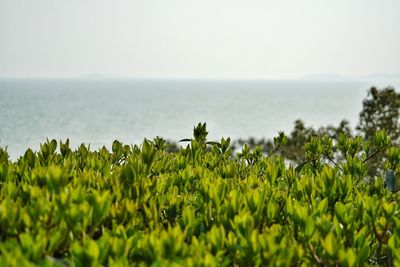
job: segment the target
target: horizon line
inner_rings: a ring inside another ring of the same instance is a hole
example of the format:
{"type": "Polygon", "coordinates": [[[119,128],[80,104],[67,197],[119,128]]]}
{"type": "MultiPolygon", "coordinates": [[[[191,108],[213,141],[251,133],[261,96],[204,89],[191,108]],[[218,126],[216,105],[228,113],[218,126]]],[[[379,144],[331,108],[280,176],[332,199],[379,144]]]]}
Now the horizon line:
{"type": "Polygon", "coordinates": [[[211,76],[190,76],[158,75],[160,76],[152,75],[144,75],[140,76],[119,74],[89,73],[85,74],[67,75],[14,75],[0,74],[0,79],[38,79],[49,80],[54,79],[77,80],[179,80],[186,81],[184,80],[225,81],[325,81],[359,81],[366,80],[389,79],[400,80],[400,72],[398,73],[379,73],[363,75],[344,75],[336,73],[322,73],[301,75],[282,77],[263,77],[259,76],[251,77],[247,76],[237,77],[226,77],[222,76],[218,77],[211,76]]]}

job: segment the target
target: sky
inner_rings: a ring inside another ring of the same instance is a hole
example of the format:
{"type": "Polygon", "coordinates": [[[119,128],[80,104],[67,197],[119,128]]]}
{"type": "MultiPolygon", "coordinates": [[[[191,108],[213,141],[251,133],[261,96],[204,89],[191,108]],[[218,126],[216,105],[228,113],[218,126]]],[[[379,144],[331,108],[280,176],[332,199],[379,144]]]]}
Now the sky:
{"type": "Polygon", "coordinates": [[[394,0],[251,0],[242,1],[230,0],[86,0],[0,0],[0,76],[48,77],[59,76],[72,76],[96,73],[137,77],[227,78],[292,78],[310,74],[333,73],[344,75],[400,74],[400,31],[399,22],[400,0],[394,0]]]}

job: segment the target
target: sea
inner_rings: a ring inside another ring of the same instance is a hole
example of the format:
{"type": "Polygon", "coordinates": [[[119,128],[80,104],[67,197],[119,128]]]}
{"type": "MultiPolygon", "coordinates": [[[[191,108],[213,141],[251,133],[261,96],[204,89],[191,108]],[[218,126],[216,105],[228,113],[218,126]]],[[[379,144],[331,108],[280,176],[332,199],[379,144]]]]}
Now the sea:
{"type": "Polygon", "coordinates": [[[218,80],[162,79],[38,79],[1,78],[0,83],[0,147],[7,149],[11,159],[17,159],[29,148],[37,151],[42,143],[47,139],[65,140],[69,137],[72,148],[82,143],[88,144],[93,150],[105,146],[110,148],[113,141],[118,140],[128,144],[141,144],[144,138],[152,139],[157,136],[173,141],[191,137],[194,126],[201,122],[206,122],[209,134],[207,139],[217,141],[222,137],[235,139],[252,137],[257,138],[273,138],[280,131],[290,134],[295,120],[300,119],[308,126],[318,127],[337,124],[345,118],[353,128],[357,125],[363,99],[367,98],[367,91],[371,86],[384,87],[390,85],[400,89],[400,81],[395,82],[377,81],[337,81],[300,79],[296,80],[218,80]]]}

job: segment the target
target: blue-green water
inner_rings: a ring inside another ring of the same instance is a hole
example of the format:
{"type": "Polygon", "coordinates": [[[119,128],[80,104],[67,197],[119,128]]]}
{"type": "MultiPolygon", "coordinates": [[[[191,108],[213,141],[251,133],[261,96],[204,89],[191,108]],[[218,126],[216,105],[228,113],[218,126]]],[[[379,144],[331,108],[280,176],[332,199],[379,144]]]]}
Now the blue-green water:
{"type": "Polygon", "coordinates": [[[47,137],[64,140],[69,137],[73,146],[83,143],[90,143],[93,149],[103,145],[110,147],[113,140],[117,139],[127,143],[140,143],[144,137],[150,138],[158,135],[173,140],[191,137],[193,126],[199,122],[207,122],[210,139],[216,139],[222,137],[243,138],[251,136],[258,137],[274,137],[279,130],[290,131],[296,119],[301,118],[309,125],[317,127],[329,124],[337,124],[346,117],[355,127],[363,100],[366,96],[367,89],[373,84],[366,82],[277,81],[223,81],[155,80],[66,80],[32,79],[28,80],[4,79],[0,81],[0,147],[7,147],[12,158],[19,156],[28,148],[38,149],[40,143],[44,142],[47,137]]]}

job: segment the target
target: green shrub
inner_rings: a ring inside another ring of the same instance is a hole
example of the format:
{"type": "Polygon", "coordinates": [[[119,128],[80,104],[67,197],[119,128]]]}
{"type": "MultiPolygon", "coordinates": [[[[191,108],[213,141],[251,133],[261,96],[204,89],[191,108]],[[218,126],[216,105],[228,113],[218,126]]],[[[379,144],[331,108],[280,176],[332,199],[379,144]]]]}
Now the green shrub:
{"type": "Polygon", "coordinates": [[[370,140],[342,136],[337,143],[326,137],[313,137],[304,147],[304,162],[293,166],[276,153],[287,141],[283,134],[276,138],[270,153],[265,155],[260,148],[243,147],[242,151],[233,156],[229,138],[216,142],[207,141],[206,124],[199,124],[194,131],[194,137],[186,139],[187,145],[176,152],[169,152],[164,139],[145,140],[141,146],[127,146],[115,141],[110,152],[104,148],[94,151],[83,145],[72,151],[68,142],[58,144],[54,139],[43,144],[39,152],[28,151],[16,161],[10,161],[5,150],[0,150],[0,266],[125,266],[129,265],[178,266],[300,266],[321,265],[361,266],[371,264],[400,265],[400,197],[397,193],[400,150],[393,145],[385,132],[379,132],[370,140]],[[387,154],[385,165],[391,175],[368,180],[366,163],[376,160],[377,153],[387,154]],[[386,188],[385,180],[395,179],[390,188],[386,188]]]}

